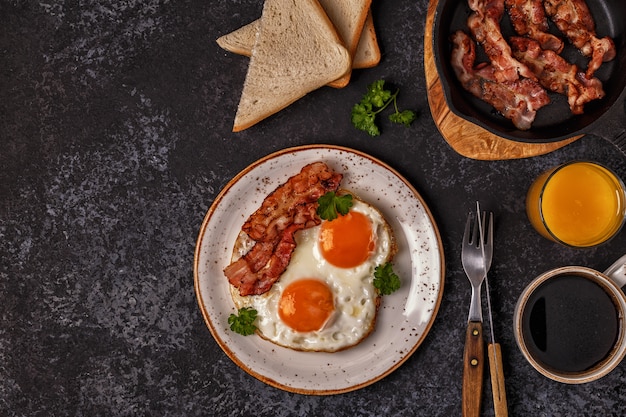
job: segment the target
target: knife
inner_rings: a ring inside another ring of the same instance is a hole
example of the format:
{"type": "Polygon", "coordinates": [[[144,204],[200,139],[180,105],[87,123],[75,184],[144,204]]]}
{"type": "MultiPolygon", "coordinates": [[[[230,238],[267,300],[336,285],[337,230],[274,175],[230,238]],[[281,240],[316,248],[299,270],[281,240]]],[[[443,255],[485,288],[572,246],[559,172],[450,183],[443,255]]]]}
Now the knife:
{"type": "MultiPolygon", "coordinates": [[[[485,287],[488,309],[488,314],[490,329],[490,342],[487,347],[489,361],[490,375],[495,416],[498,417],[507,417],[508,415],[503,369],[501,348],[500,344],[495,342],[495,336],[493,328],[493,319],[488,278],[488,271],[491,265],[491,255],[488,260],[485,254],[483,229],[480,215],[478,219],[480,238],[480,245],[484,262],[484,277],[485,287]]],[[[490,233],[493,233],[493,225],[489,224],[490,233]]],[[[477,213],[480,213],[480,207],[477,201],[477,213]]]]}

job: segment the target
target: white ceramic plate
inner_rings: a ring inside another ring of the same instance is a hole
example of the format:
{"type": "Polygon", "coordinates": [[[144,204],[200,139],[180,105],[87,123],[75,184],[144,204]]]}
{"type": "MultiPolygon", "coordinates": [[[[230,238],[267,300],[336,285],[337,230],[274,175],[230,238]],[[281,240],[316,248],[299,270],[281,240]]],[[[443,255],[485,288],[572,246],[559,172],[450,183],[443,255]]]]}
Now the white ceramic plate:
{"type": "Polygon", "coordinates": [[[360,388],[379,380],[399,367],[421,344],[433,323],[441,300],[444,283],[444,260],[440,236],[429,209],[415,189],[391,167],[372,157],[352,149],[322,145],[313,145],[287,149],[270,155],[252,164],[231,180],[216,198],[205,217],[198,237],[194,262],[195,289],[199,306],[207,325],[218,344],[235,363],[251,375],[268,384],[291,392],[321,395],[342,393],[360,388]],[[399,251],[394,260],[394,270],[402,280],[401,290],[383,297],[374,332],[359,345],[337,353],[299,352],[277,346],[255,335],[241,336],[231,331],[227,322],[228,316],[236,310],[229,293],[229,284],[223,273],[231,258],[234,243],[244,221],[257,209],[268,194],[307,164],[320,160],[344,174],[341,187],[350,190],[382,211],[396,234],[399,251]]]}

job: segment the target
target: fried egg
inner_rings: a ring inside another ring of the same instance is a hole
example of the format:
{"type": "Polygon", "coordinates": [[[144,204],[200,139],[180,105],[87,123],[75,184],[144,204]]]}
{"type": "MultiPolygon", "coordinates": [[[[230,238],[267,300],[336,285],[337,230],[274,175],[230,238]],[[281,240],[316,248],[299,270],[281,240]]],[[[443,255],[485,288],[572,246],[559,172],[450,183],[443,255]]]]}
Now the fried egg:
{"type": "MultiPolygon", "coordinates": [[[[232,286],[231,292],[237,308],[250,307],[259,312],[255,325],[260,336],[276,344],[297,350],[334,352],[356,345],[373,331],[381,296],[373,284],[375,267],[391,260],[396,250],[395,240],[390,226],[378,210],[362,200],[354,199],[349,213],[332,221],[322,221],[321,225],[298,231],[295,236],[296,246],[287,268],[269,291],[261,295],[243,296],[232,286]]],[[[248,248],[242,247],[243,254],[248,248]]]]}

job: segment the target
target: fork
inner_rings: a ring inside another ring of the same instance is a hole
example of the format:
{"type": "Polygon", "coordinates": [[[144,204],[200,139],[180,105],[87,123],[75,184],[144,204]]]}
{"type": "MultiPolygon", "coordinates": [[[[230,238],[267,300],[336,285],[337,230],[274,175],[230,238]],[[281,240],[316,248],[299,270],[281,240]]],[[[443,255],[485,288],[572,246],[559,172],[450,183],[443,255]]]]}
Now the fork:
{"type": "MultiPolygon", "coordinates": [[[[461,256],[463,267],[472,287],[470,307],[466,332],[463,365],[462,406],[463,417],[470,417],[479,416],[481,407],[484,363],[484,346],[482,322],[481,295],[481,287],[485,276],[486,266],[483,255],[484,246],[480,245],[479,220],[480,213],[478,211],[475,218],[470,211],[467,219],[463,239],[461,256]]],[[[482,234],[484,235],[484,228],[482,234]]]]}

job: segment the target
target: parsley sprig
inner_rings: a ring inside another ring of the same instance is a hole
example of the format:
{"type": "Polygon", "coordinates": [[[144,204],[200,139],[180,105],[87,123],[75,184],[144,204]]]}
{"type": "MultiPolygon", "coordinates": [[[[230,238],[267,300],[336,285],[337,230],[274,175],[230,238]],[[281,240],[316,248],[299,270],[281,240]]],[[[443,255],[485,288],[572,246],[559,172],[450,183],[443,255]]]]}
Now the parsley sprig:
{"type": "Polygon", "coordinates": [[[257,328],[254,324],[254,322],[258,314],[256,310],[250,307],[244,307],[238,310],[238,315],[232,313],[228,318],[228,322],[231,330],[237,333],[245,336],[249,335],[254,334],[257,328]]]}
{"type": "Polygon", "coordinates": [[[393,270],[392,263],[388,262],[383,265],[379,265],[375,268],[373,284],[379,291],[382,295],[388,295],[394,292],[400,288],[401,284],[400,278],[398,276],[393,270]]]}
{"type": "Polygon", "coordinates": [[[395,113],[388,115],[391,122],[404,125],[408,127],[416,118],[415,112],[408,110],[399,111],[397,104],[398,88],[394,93],[384,88],[385,81],[381,79],[374,82],[368,86],[367,92],[363,97],[360,102],[354,105],[351,112],[351,120],[353,124],[357,129],[365,131],[371,136],[380,136],[380,130],[376,123],[376,116],[380,113],[393,102],[395,113]]]}
{"type": "Polygon", "coordinates": [[[321,219],[331,221],[337,218],[339,213],[341,215],[346,215],[353,204],[351,194],[346,194],[339,196],[334,191],[329,191],[318,199],[318,207],[316,212],[321,219]]]}

